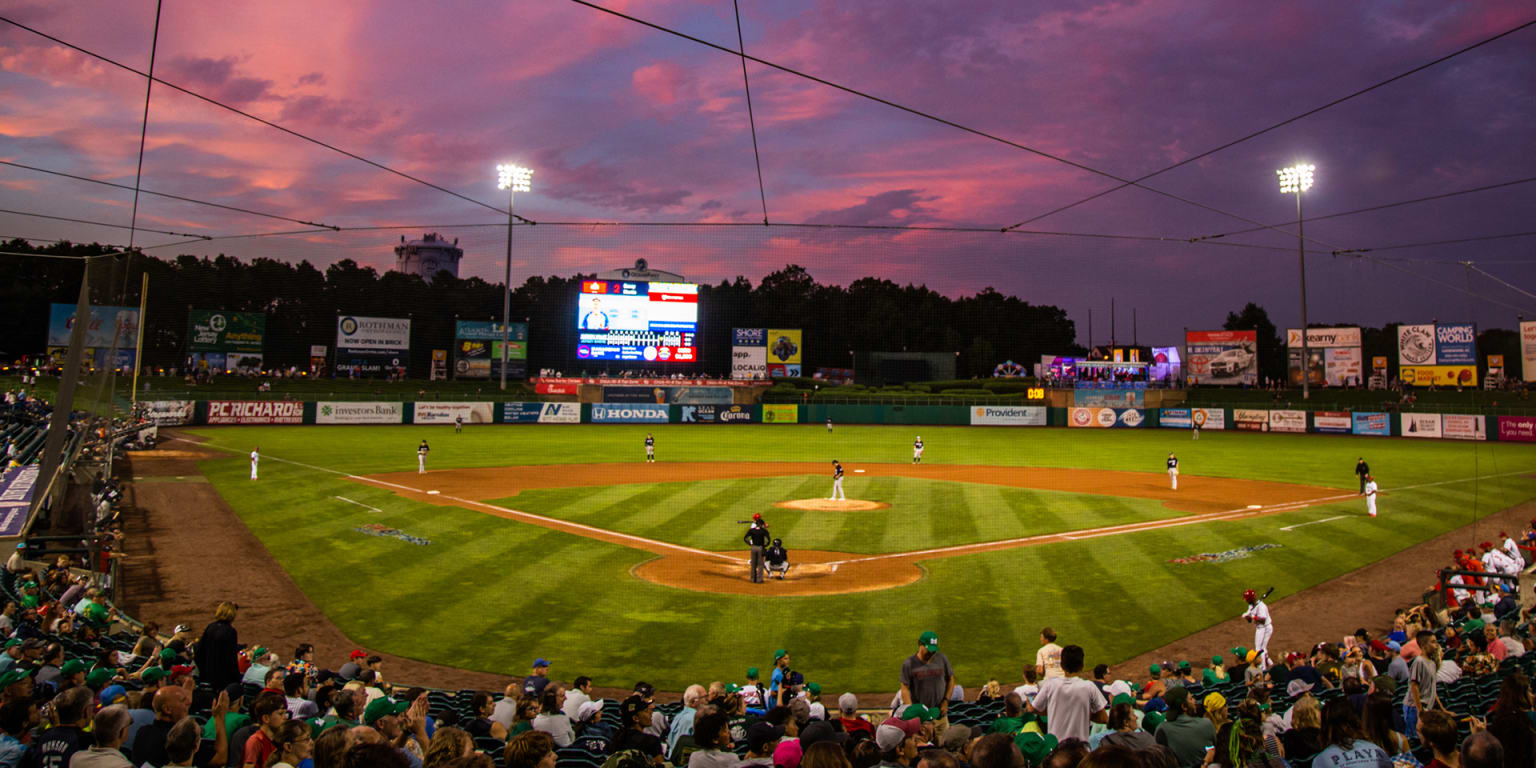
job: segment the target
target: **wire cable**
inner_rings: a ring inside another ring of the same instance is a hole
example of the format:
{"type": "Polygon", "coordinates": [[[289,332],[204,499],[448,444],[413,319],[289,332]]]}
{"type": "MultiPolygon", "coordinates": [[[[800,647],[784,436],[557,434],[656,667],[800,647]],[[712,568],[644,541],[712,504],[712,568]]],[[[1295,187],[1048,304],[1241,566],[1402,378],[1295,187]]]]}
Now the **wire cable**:
{"type": "Polygon", "coordinates": [[[129,245],[131,249],[135,242],[137,211],[139,200],[148,123],[154,79],[153,75],[158,45],[158,36],[163,4],[163,0],[157,0],[148,72],[146,79],[146,92],[141,127],[141,133],[133,194],[129,233],[129,245]]]}
{"type": "MultiPolygon", "coordinates": [[[[509,215],[508,211],[430,182],[286,127],[277,123],[264,119],[233,106],[159,78],[101,54],[71,43],[9,18],[0,16],[0,21],[11,25],[65,47],[150,80],[182,93],[305,141],[343,155],[400,177],[504,215],[509,215]]],[[[530,225],[537,223],[516,214],[510,214],[530,225]]]]}
{"type": "Polygon", "coordinates": [[[1398,244],[1368,248],[1337,249],[1333,255],[1353,255],[1381,251],[1454,244],[1458,244],[1524,237],[1536,236],[1536,231],[1468,237],[1455,239],[1398,244]]]}
{"type": "Polygon", "coordinates": [[[1530,298],[1536,299],[1536,293],[1524,289],[1514,285],[1476,266],[1476,262],[1468,261],[1463,263],[1467,270],[1479,273],[1501,285],[1507,288],[1530,298]]]}
{"type": "Polygon", "coordinates": [[[753,150],[763,214],[763,225],[770,224],[766,207],[766,199],[758,143],[755,128],[755,118],[752,105],[746,59],[744,55],[744,41],[738,0],[733,0],[739,49],[743,52],[741,60],[745,95],[751,133],[753,150]]]}
{"type": "MultiPolygon", "coordinates": [[[[75,223],[119,229],[132,229],[129,225],[112,224],[105,222],[73,218],[7,209],[0,209],[0,214],[8,214],[75,223]]],[[[138,231],[204,240],[213,239],[209,236],[140,227],[137,227],[138,231]]],[[[312,231],[331,231],[327,230],[309,230],[312,231]]]]}
{"type": "Polygon", "coordinates": [[[1536,18],[1524,23],[1376,83],[1213,148],[1148,174],[1015,224],[1011,228],[1025,225],[1072,208],[1129,186],[1139,186],[1141,182],[1186,165],[1343,103],[1471,51],[1532,26],[1536,24],[1536,18]]]}

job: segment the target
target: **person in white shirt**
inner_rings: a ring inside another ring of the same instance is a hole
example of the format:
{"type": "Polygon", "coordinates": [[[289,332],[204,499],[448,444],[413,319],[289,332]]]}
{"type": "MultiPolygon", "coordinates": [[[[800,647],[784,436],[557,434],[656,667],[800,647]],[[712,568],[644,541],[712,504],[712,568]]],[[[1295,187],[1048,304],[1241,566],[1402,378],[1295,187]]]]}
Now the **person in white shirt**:
{"type": "Polygon", "coordinates": [[[574,742],[574,730],[570,719],[563,713],[562,708],[566,698],[566,692],[564,686],[557,683],[546,684],[540,697],[541,713],[532,721],[532,730],[549,733],[557,747],[561,748],[569,746],[574,742]]]}
{"type": "Polygon", "coordinates": [[[1368,515],[1373,518],[1377,516],[1376,501],[1378,487],[1373,475],[1367,474],[1365,477],[1366,481],[1365,486],[1365,495],[1367,506],[1368,515]]]}
{"type": "Polygon", "coordinates": [[[1068,645],[1061,652],[1062,677],[1053,678],[1042,683],[1040,691],[1028,706],[1029,710],[1046,716],[1048,733],[1059,741],[1074,738],[1087,742],[1092,723],[1107,723],[1107,700],[1093,683],[1080,677],[1084,662],[1084,651],[1080,646],[1068,645]]]}
{"type": "Polygon", "coordinates": [[[562,711],[573,723],[580,721],[579,714],[582,705],[593,701],[590,694],[592,686],[590,677],[584,676],[579,676],[573,680],[573,687],[567,692],[562,711]]]}
{"type": "MultiPolygon", "coordinates": [[[[1249,607],[1243,615],[1244,619],[1254,624],[1255,628],[1254,650],[1259,654],[1258,664],[1260,669],[1268,668],[1272,663],[1267,653],[1267,647],[1273,632],[1273,628],[1269,610],[1263,599],[1259,598],[1254,590],[1250,589],[1244,592],[1243,596],[1249,607]]],[[[1367,499],[1374,498],[1368,494],[1367,499]]]]}
{"type": "Polygon", "coordinates": [[[515,681],[507,685],[504,691],[503,698],[497,701],[489,718],[493,722],[499,723],[510,732],[513,726],[521,693],[521,685],[515,681]]]}
{"type": "Polygon", "coordinates": [[[1054,642],[1058,636],[1050,626],[1042,629],[1040,634],[1042,646],[1037,652],[1035,670],[1042,680],[1047,680],[1064,676],[1061,660],[1062,647],[1054,642]]]}
{"type": "Polygon", "coordinates": [[[1525,560],[1515,540],[1506,533],[1501,531],[1499,536],[1502,540],[1502,548],[1505,554],[1509,557],[1519,566],[1523,569],[1525,565],[1525,560]]]}
{"type": "Polygon", "coordinates": [[[250,455],[251,469],[250,480],[258,480],[259,446],[254,448],[250,455]]]}
{"type": "Polygon", "coordinates": [[[1024,675],[1024,684],[1015,688],[1012,693],[1018,694],[1023,703],[1027,704],[1039,692],[1040,688],[1038,682],[1038,674],[1035,667],[1026,663],[1023,671],[1024,675]]]}

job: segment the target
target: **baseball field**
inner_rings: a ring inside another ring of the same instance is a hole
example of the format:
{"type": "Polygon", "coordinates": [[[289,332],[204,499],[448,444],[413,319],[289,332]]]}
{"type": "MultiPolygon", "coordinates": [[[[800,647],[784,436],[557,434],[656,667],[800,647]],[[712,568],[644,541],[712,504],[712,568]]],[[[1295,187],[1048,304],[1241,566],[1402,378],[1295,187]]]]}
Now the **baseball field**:
{"type": "MultiPolygon", "coordinates": [[[[1536,496],[1536,445],[1206,431],[1197,443],[1183,430],[1098,430],[949,427],[696,426],[474,425],[457,435],[451,426],[197,428],[188,432],[230,455],[200,462],[198,469],[297,583],[344,632],[372,649],[467,669],[517,674],[538,654],[607,686],[645,679],[670,690],[703,679],[735,679],[748,666],[766,667],[775,648],[790,648],[808,679],[862,691],[891,690],[896,668],[922,630],[934,629],[967,687],[994,675],[1012,680],[1046,624],[1085,648],[1090,661],[1116,663],[1239,614],[1241,589],[1275,587],[1275,601],[1536,496]],[[742,522],[760,512],[791,553],[790,578],[759,585],[748,581],[742,522]],[[1382,487],[1378,519],[1367,518],[1352,469],[1364,455],[1382,487]],[[832,458],[845,465],[847,505],[828,505],[832,458]],[[1176,492],[1162,467],[1170,450],[1182,461],[1176,492]],[[432,446],[425,475],[416,472],[416,445],[424,438],[432,446]],[[911,465],[911,442],[918,432],[928,447],[922,465],[911,465]],[[643,463],[645,433],[656,435],[658,462],[643,463]],[[250,481],[248,453],[260,446],[261,479],[250,481]]],[[[1403,577],[1432,585],[1437,561],[1403,577]]]]}

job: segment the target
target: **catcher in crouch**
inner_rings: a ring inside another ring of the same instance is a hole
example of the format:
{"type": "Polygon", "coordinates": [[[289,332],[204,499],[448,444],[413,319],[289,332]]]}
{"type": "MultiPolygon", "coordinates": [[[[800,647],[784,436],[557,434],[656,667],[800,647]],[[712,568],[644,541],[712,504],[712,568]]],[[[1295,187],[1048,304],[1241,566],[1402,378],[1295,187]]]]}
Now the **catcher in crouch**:
{"type": "Polygon", "coordinates": [[[766,562],[769,578],[776,574],[780,580],[784,580],[790,567],[787,550],[783,547],[782,539],[775,538],[763,555],[766,562]]]}

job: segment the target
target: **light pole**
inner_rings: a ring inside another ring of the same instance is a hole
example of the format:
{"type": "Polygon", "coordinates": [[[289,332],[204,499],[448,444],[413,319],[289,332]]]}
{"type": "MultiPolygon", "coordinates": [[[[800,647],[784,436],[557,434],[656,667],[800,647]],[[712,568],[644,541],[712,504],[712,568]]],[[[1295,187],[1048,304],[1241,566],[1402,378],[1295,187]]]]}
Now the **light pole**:
{"type": "Polygon", "coordinates": [[[1303,233],[1302,193],[1312,187],[1315,166],[1311,164],[1298,164],[1275,171],[1279,179],[1281,193],[1286,194],[1294,193],[1296,197],[1297,218],[1298,257],[1300,276],[1301,315],[1301,379],[1303,399],[1309,399],[1310,360],[1307,339],[1307,319],[1304,240],[1303,233]]]}
{"type": "Polygon", "coordinates": [[[507,246],[505,262],[504,293],[500,379],[500,389],[504,391],[506,387],[506,375],[508,363],[510,297],[510,266],[515,218],[513,211],[515,192],[520,191],[527,192],[531,191],[531,177],[535,171],[513,164],[498,164],[496,168],[498,175],[497,188],[509,191],[507,246]]]}

